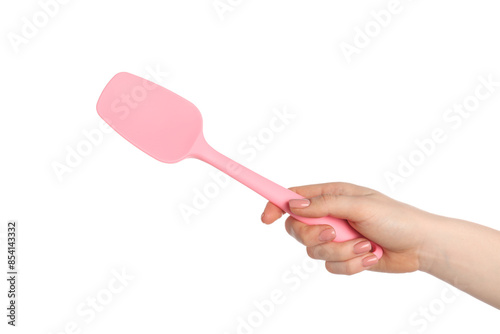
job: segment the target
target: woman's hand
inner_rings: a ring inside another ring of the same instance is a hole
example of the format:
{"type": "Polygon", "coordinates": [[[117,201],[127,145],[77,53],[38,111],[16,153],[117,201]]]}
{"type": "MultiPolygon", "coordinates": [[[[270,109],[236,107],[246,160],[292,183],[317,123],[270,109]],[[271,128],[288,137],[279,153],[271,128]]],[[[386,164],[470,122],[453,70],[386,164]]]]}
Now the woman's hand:
{"type": "MultiPolygon", "coordinates": [[[[379,261],[370,251],[369,241],[363,238],[342,242],[331,242],[335,237],[335,231],[329,226],[323,225],[309,226],[289,216],[285,224],[288,233],[307,246],[308,255],[315,259],[326,260],[326,269],[332,273],[350,275],[366,270],[394,273],[410,272],[420,270],[439,278],[500,310],[500,232],[485,226],[462,220],[435,215],[394,200],[374,190],[346,183],[328,183],[290,188],[306,198],[289,200],[289,205],[294,215],[306,217],[321,217],[329,215],[347,220],[351,226],[364,236],[382,247],[385,252],[379,261]]],[[[266,224],[272,223],[284,213],[279,208],[268,202],[261,219],[266,224]]]]}
{"type": "MultiPolygon", "coordinates": [[[[415,271],[420,269],[420,254],[424,245],[426,227],[435,215],[431,214],[392,199],[374,190],[347,183],[328,183],[289,188],[307,199],[290,200],[289,204],[291,210],[295,215],[307,217],[321,217],[329,215],[347,220],[351,226],[364,236],[383,247],[384,253],[381,259],[377,261],[376,256],[370,253],[371,245],[367,239],[361,238],[343,242],[331,242],[335,237],[335,231],[330,226],[322,225],[311,226],[303,223],[291,217],[287,219],[285,225],[287,232],[307,247],[307,254],[314,259],[325,260],[327,270],[333,273],[351,275],[367,269],[375,271],[398,273],[415,271]]],[[[271,203],[268,203],[262,216],[262,222],[270,224],[282,216],[283,211],[271,203]]]]}

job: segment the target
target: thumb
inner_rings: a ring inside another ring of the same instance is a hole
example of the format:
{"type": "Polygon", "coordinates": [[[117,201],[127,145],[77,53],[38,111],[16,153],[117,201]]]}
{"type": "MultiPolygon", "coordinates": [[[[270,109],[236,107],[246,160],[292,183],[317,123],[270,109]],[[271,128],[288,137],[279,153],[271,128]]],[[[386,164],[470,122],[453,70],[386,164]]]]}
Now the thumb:
{"type": "Polygon", "coordinates": [[[369,204],[369,200],[367,196],[352,196],[328,194],[322,194],[322,195],[310,198],[298,199],[291,199],[289,202],[289,206],[292,213],[299,216],[308,217],[323,217],[329,215],[334,217],[353,221],[357,221],[365,219],[366,208],[369,204]]]}

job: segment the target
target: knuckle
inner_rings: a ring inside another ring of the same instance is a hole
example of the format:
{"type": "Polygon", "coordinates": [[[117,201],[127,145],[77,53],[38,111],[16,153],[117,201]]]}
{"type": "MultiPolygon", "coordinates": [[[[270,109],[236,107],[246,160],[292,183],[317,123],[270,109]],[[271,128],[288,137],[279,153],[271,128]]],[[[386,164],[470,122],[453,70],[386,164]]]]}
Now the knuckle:
{"type": "Polygon", "coordinates": [[[325,262],[325,269],[329,272],[333,274],[337,274],[337,273],[334,268],[333,264],[329,262],[325,262]]]}
{"type": "Polygon", "coordinates": [[[334,274],[350,276],[355,274],[358,272],[354,266],[349,262],[325,262],[325,267],[327,271],[334,274]]]}
{"type": "Polygon", "coordinates": [[[316,245],[318,246],[311,247],[307,247],[306,249],[308,256],[312,258],[313,259],[331,261],[331,255],[328,249],[327,249],[322,245],[316,245]]]}
{"type": "Polygon", "coordinates": [[[351,185],[350,184],[345,182],[336,182],[335,185],[335,189],[334,193],[337,194],[344,194],[346,191],[347,186],[351,185]]]}
{"type": "Polygon", "coordinates": [[[307,231],[305,230],[305,226],[302,226],[305,224],[299,223],[295,224],[294,223],[293,229],[299,241],[303,244],[307,246],[307,231]]]}
{"type": "Polygon", "coordinates": [[[296,239],[296,240],[305,245],[303,235],[303,231],[300,225],[296,224],[297,223],[292,223],[290,229],[290,235],[296,239]]]}
{"type": "Polygon", "coordinates": [[[303,236],[304,242],[306,246],[313,246],[315,243],[316,238],[317,240],[318,234],[316,230],[310,226],[306,225],[305,225],[301,227],[301,233],[303,236]]]}
{"type": "Polygon", "coordinates": [[[321,204],[327,204],[330,200],[331,202],[332,198],[336,195],[329,194],[331,193],[325,193],[327,194],[323,194],[320,196],[321,204]]]}
{"type": "Polygon", "coordinates": [[[346,261],[356,256],[353,252],[353,245],[352,241],[345,241],[347,242],[338,243],[337,246],[339,256],[342,260],[346,261]]]}
{"type": "Polygon", "coordinates": [[[316,247],[315,252],[314,254],[316,258],[320,259],[329,260],[333,260],[330,252],[328,248],[327,250],[327,246],[319,245],[321,246],[316,247]]]}
{"type": "Polygon", "coordinates": [[[289,235],[292,235],[292,223],[291,219],[293,218],[290,217],[286,219],[285,224],[285,229],[289,235]]]}
{"type": "Polygon", "coordinates": [[[325,193],[327,194],[322,194],[320,197],[320,205],[326,208],[330,206],[332,202],[335,202],[338,198],[341,195],[330,193],[325,193]]]}
{"type": "Polygon", "coordinates": [[[292,231],[290,235],[294,238],[300,243],[304,244],[301,236],[299,235],[301,234],[296,233],[296,232],[293,228],[292,231]]]}
{"type": "Polygon", "coordinates": [[[306,247],[306,251],[308,256],[313,259],[319,259],[316,256],[316,254],[315,247],[306,247]]]}
{"type": "Polygon", "coordinates": [[[344,275],[350,276],[356,273],[357,273],[357,271],[355,267],[353,266],[352,262],[344,262],[343,264],[344,275]]]}

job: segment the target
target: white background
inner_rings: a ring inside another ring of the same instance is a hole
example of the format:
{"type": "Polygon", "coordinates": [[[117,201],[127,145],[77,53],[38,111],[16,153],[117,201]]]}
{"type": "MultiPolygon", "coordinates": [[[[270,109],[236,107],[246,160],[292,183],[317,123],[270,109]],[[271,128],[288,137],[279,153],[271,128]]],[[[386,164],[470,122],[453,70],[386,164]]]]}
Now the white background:
{"type": "MultiPolygon", "coordinates": [[[[283,219],[268,227],[259,222],[266,200],[234,181],[186,222],[180,213],[180,205],[192,205],[194,193],[209,184],[212,167],[194,159],[167,166],[147,156],[114,133],[108,133],[79,164],[59,180],[53,169],[54,162],[64,164],[68,152],[87,139],[82,132],[98,129],[101,122],[95,110],[96,100],[110,77],[124,70],[144,77],[153,68],[168,72],[161,84],[193,102],[203,114],[205,137],[213,147],[285,187],[341,180],[364,185],[431,212],[466,219],[500,229],[498,160],[500,88],[455,129],[442,120],[446,110],[474,93],[480,75],[500,80],[500,58],[498,4],[493,1],[401,1],[401,11],[348,62],[339,45],[343,42],[352,44],[357,31],[374,19],[369,13],[387,8],[389,1],[233,1],[232,10],[220,17],[210,1],[69,1],[16,52],[8,37],[21,32],[24,17],[30,20],[41,8],[37,1],[2,2],[0,13],[2,34],[0,71],[1,111],[0,126],[1,166],[0,220],[3,234],[8,219],[19,220],[19,327],[14,331],[21,333],[237,333],[240,319],[262,319],[255,327],[239,329],[239,333],[432,333],[499,332],[498,310],[461,293],[451,302],[443,302],[442,295],[454,297],[446,284],[424,273],[394,275],[368,272],[349,277],[329,274],[320,262],[311,270],[303,247],[285,233],[283,219]],[[435,127],[444,128],[448,138],[408,177],[392,191],[383,174],[396,171],[399,156],[408,157],[416,147],[414,141],[428,138],[435,127]],[[268,126],[276,110],[285,108],[297,116],[252,159],[236,150],[268,126]],[[88,298],[110,296],[106,290],[114,271],[125,271],[134,278],[91,319],[76,312],[88,298]],[[275,288],[283,293],[285,301],[270,314],[258,317],[255,303],[269,298],[275,288]],[[290,271],[293,266],[313,271],[300,277],[290,271]],[[430,308],[430,319],[418,314],[430,308]],[[79,330],[64,330],[74,322],[79,330]]],[[[5,310],[7,286],[2,278],[0,303],[5,310]]],[[[2,310],[2,334],[8,327],[2,310]]],[[[5,254],[4,233],[1,252],[5,254]]]]}

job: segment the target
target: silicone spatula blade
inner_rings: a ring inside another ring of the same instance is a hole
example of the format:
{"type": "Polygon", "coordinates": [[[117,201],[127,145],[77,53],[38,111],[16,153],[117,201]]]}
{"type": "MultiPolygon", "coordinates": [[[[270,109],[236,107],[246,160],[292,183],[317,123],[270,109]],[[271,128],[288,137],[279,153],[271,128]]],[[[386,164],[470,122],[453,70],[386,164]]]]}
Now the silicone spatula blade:
{"type": "MultiPolygon", "coordinates": [[[[128,141],[149,155],[162,162],[169,163],[175,163],[187,158],[196,158],[210,164],[258,193],[301,222],[311,225],[330,225],[336,230],[336,237],[334,241],[339,242],[363,237],[351,227],[347,221],[329,216],[318,218],[299,217],[291,213],[288,204],[289,199],[304,198],[294,192],[275,183],[248,169],[216,151],[205,141],[202,131],[202,119],[201,114],[195,105],[178,95],[152,82],[129,73],[122,72],[114,76],[106,86],[98,100],[97,107],[98,114],[116,131],[128,141]]],[[[379,258],[383,255],[383,249],[372,241],[372,252],[379,258]]]]}
{"type": "Polygon", "coordinates": [[[174,163],[180,161],[189,156],[190,151],[198,136],[202,135],[202,118],[200,112],[193,104],[174,93],[154,83],[131,74],[122,72],[115,75],[105,88],[98,101],[97,108],[98,113],[101,117],[106,122],[123,137],[149,155],[165,163],[174,163]]]}

